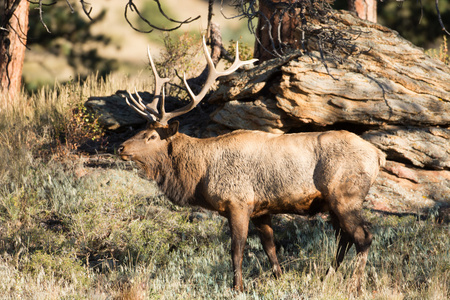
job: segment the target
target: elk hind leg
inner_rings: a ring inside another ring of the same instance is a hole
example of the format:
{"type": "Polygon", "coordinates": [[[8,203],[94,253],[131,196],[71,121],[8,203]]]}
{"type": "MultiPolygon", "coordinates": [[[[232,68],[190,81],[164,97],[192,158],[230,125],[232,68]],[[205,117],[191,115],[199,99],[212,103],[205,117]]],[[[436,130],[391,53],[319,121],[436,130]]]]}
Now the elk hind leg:
{"type": "Polygon", "coordinates": [[[234,278],[233,288],[238,291],[243,291],[243,282],[242,269],[243,255],[247,237],[248,233],[249,219],[249,214],[246,210],[236,209],[231,209],[228,215],[228,219],[231,232],[231,247],[234,278]]]}
{"type": "Polygon", "coordinates": [[[280,278],[282,271],[277,258],[276,253],[276,249],[274,241],[273,232],[271,221],[271,215],[264,215],[259,217],[251,219],[257,230],[264,250],[269,259],[272,269],[273,273],[276,278],[280,278]]]}

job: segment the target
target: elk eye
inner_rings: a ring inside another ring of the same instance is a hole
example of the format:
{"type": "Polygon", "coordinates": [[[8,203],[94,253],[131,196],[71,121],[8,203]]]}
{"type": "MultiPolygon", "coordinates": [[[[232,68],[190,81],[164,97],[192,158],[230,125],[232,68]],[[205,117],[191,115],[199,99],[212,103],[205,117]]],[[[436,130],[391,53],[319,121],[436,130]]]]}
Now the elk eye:
{"type": "Polygon", "coordinates": [[[153,134],[154,135],[150,135],[147,139],[148,141],[155,140],[157,137],[157,135],[153,134]]]}

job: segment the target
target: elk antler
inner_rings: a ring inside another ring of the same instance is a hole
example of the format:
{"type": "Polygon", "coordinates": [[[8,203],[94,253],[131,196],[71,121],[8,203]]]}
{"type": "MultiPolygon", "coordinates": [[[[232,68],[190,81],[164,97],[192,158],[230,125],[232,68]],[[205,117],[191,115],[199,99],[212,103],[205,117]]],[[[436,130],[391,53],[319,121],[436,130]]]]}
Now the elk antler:
{"type": "Polygon", "coordinates": [[[150,121],[156,121],[166,126],[169,120],[188,112],[198,105],[205,96],[210,88],[218,77],[229,75],[234,72],[240,67],[246,64],[254,63],[257,59],[242,61],[239,58],[238,43],[236,43],[236,57],[234,62],[231,67],[224,71],[220,72],[216,70],[206,45],[205,37],[203,35],[203,48],[209,71],[207,79],[200,93],[196,95],[193,93],[187,82],[185,73],[183,79],[185,85],[192,100],[188,105],[170,112],[165,113],[164,105],[165,97],[164,88],[164,84],[170,80],[167,78],[160,78],[157,73],[149,50],[148,51],[148,55],[155,78],[156,84],[154,97],[151,103],[145,105],[136,90],[137,100],[128,92],[133,104],[130,103],[126,97],[127,104],[150,121]],[[158,95],[162,88],[162,96],[158,95]],[[158,101],[159,102],[160,109],[158,113],[158,101]]]}
{"type": "Polygon", "coordinates": [[[168,78],[161,78],[158,74],[150,52],[150,48],[148,46],[148,56],[155,79],[155,91],[154,96],[151,102],[144,106],[142,99],[135,88],[135,92],[139,100],[136,100],[128,90],[128,93],[133,103],[132,105],[126,96],[126,100],[127,104],[133,108],[137,112],[143,116],[147,119],[152,122],[157,121],[161,118],[161,114],[159,113],[157,108],[160,97],[162,108],[164,105],[164,97],[165,99],[164,90],[164,84],[171,80],[168,78]],[[162,98],[159,94],[162,88],[162,98]]]}

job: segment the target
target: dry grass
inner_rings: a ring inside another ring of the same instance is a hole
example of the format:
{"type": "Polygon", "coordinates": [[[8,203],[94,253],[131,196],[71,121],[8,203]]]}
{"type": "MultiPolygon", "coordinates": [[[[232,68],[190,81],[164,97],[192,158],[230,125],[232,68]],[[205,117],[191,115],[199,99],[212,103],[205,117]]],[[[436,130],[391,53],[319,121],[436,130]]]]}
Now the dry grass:
{"type": "Polygon", "coordinates": [[[450,53],[448,45],[447,36],[443,35],[442,43],[440,44],[439,49],[431,49],[426,51],[427,54],[436,59],[439,60],[448,65],[450,65],[450,53]]]}

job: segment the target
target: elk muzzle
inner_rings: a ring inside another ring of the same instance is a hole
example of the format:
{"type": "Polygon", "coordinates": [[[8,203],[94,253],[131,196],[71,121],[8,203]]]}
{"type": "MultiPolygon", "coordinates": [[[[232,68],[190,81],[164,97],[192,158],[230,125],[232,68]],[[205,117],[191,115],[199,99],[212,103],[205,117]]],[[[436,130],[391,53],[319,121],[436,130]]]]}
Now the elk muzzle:
{"type": "Polygon", "coordinates": [[[121,144],[118,149],[117,151],[121,159],[126,161],[131,160],[132,155],[126,153],[125,148],[126,147],[122,144],[121,144]]]}

